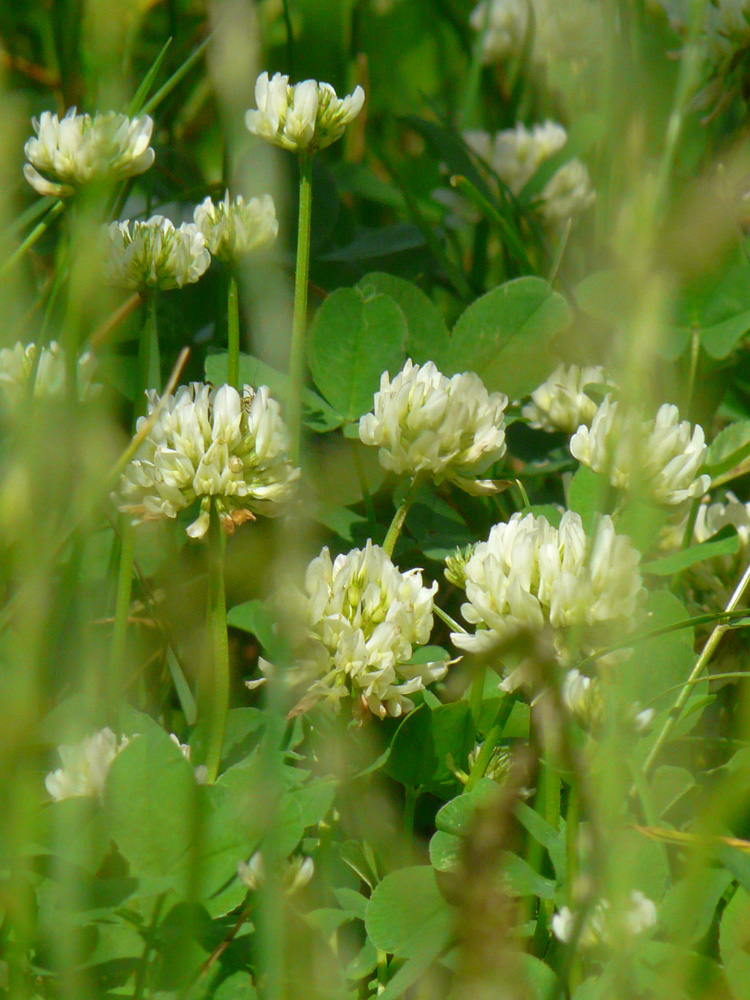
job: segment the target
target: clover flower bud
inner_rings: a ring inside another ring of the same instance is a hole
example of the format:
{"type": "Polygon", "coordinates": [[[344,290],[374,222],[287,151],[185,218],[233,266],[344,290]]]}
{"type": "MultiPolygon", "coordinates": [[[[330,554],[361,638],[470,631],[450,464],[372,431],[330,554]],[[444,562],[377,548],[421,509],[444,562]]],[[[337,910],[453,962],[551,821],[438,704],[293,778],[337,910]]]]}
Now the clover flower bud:
{"type": "Polygon", "coordinates": [[[111,284],[128,289],[174,289],[198,281],[210,265],[211,257],[203,234],[195,223],[184,223],[177,227],[163,216],[155,215],[145,222],[112,222],[106,230],[107,244],[105,267],[105,276],[111,284]]]}
{"type": "Polygon", "coordinates": [[[52,799],[56,801],[72,797],[85,796],[91,797],[103,795],[106,777],[113,760],[128,744],[129,740],[125,736],[119,740],[109,728],[105,728],[74,745],[62,745],[57,748],[63,767],[47,774],[44,785],[52,799]]]}
{"type": "Polygon", "coordinates": [[[427,644],[433,625],[433,599],[438,586],[424,587],[420,570],[399,571],[382,548],[368,540],[365,548],[352,550],[332,560],[327,547],[310,563],[306,571],[304,593],[297,595],[297,667],[289,672],[293,682],[307,686],[306,705],[323,699],[338,709],[342,699],[352,697],[354,714],[371,713],[379,717],[404,715],[415,706],[408,696],[446,675],[448,664],[444,660],[421,663],[411,662],[415,647],[427,644]]]}
{"type": "MultiPolygon", "coordinates": [[[[11,348],[0,349],[0,398],[12,406],[20,404],[26,396],[37,353],[37,345],[33,343],[26,345],[18,342],[11,348]]],[[[63,398],[66,391],[66,363],[64,349],[55,341],[42,347],[34,382],[34,396],[38,399],[53,401],[63,398]]],[[[96,366],[95,357],[89,352],[84,352],[77,360],[77,386],[80,397],[85,400],[96,394],[100,387],[92,384],[92,376],[96,366]]]]}
{"type": "Polygon", "coordinates": [[[271,78],[266,71],[257,78],[255,92],[257,110],[247,110],[245,117],[246,126],[250,132],[290,151],[313,151],[328,146],[340,138],[346,127],[361,112],[365,97],[363,89],[358,85],[351,95],[339,99],[332,85],[309,80],[290,86],[288,76],[277,73],[271,78]]]}
{"type": "MultiPolygon", "coordinates": [[[[273,517],[281,514],[292,495],[300,472],[287,459],[288,437],[279,406],[265,386],[254,389],[246,385],[241,394],[230,385],[215,389],[203,383],[192,383],[168,397],[153,427],[123,474],[114,502],[137,521],[175,516],[200,501],[200,516],[186,529],[189,537],[200,538],[208,531],[211,507],[215,506],[227,534],[257,514],[273,517]]],[[[140,428],[161,402],[155,392],[148,392],[148,414],[138,420],[140,428]]]]}
{"type": "MultiPolygon", "coordinates": [[[[515,513],[508,522],[494,525],[487,541],[477,544],[465,567],[467,601],[461,608],[464,619],[477,627],[475,633],[452,633],[451,638],[455,645],[470,652],[486,652],[524,629],[539,630],[549,625],[559,633],[560,641],[568,630],[575,630],[579,640],[587,648],[599,644],[601,633],[618,622],[632,618],[640,603],[643,591],[638,565],[640,556],[627,537],[616,535],[611,517],[600,517],[594,537],[586,536],[579,514],[568,511],[562,517],[559,528],[554,527],[541,515],[515,513]]],[[[506,683],[505,691],[519,685],[523,677],[510,677],[506,683]]]]}
{"type": "Polygon", "coordinates": [[[482,62],[486,65],[499,61],[521,50],[528,30],[528,0],[481,0],[470,15],[470,26],[477,32],[484,32],[482,40],[482,62]]]}
{"type": "Polygon", "coordinates": [[[576,365],[567,366],[561,363],[543,384],[531,393],[531,401],[522,408],[522,415],[532,427],[549,431],[560,431],[572,434],[583,424],[590,425],[599,404],[586,391],[588,387],[600,385],[613,386],[601,367],[580,367],[576,365]]]}
{"type": "Polygon", "coordinates": [[[24,167],[24,177],[40,195],[58,197],[70,196],[81,186],[95,180],[116,180],[141,174],[151,166],[154,160],[154,152],[150,145],[153,122],[149,116],[131,119],[125,115],[112,112],[78,115],[74,106],[61,118],[49,112],[43,112],[38,120],[31,119],[36,135],[26,142],[24,152],[28,162],[24,167]]]}
{"type": "Polygon", "coordinates": [[[573,158],[559,168],[542,189],[540,199],[542,216],[548,224],[564,223],[583,214],[596,200],[596,193],[593,188],[588,169],[580,159],[573,158]]]}
{"type": "Polygon", "coordinates": [[[194,221],[203,235],[208,249],[212,255],[223,261],[230,263],[235,262],[250,252],[274,241],[278,233],[278,223],[273,198],[269,195],[244,201],[241,195],[231,201],[228,190],[223,200],[216,204],[208,197],[194,209],[194,221]]]}
{"type": "Polygon", "coordinates": [[[466,581],[466,565],[474,553],[475,545],[467,545],[464,549],[457,547],[455,551],[445,559],[446,567],[444,574],[448,581],[459,588],[464,589],[466,581]]]}
{"type": "Polygon", "coordinates": [[[502,457],[505,452],[504,411],[508,398],[499,392],[489,393],[479,377],[472,373],[457,374],[450,379],[440,373],[432,361],[420,366],[408,359],[400,373],[391,381],[387,371],[381,376],[380,389],[374,396],[373,411],[359,418],[359,437],[365,445],[378,447],[380,464],[386,469],[411,476],[426,472],[437,482],[448,479],[469,493],[488,493],[496,491],[492,481],[474,480],[474,476],[502,457]]]}
{"type": "Polygon", "coordinates": [[[672,506],[703,496],[710,486],[710,475],[697,475],[704,462],[707,451],[703,429],[697,423],[692,430],[688,421],[680,421],[677,406],[662,404],[653,420],[645,421],[632,412],[625,412],[621,404],[607,396],[597,410],[589,427],[581,426],[571,439],[570,450],[574,457],[595,471],[607,474],[612,485],[624,489],[642,488],[646,498],[656,505],[672,506]]]}

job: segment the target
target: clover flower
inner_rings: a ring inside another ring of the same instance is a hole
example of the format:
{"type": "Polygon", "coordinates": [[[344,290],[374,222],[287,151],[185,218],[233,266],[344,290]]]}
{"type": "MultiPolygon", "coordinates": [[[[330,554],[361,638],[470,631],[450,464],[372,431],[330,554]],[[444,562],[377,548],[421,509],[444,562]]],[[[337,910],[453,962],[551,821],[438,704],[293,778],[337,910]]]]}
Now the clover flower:
{"type": "Polygon", "coordinates": [[[492,482],[471,479],[505,454],[504,410],[508,398],[499,392],[489,393],[479,377],[472,373],[457,374],[450,379],[440,373],[432,361],[420,366],[409,360],[391,382],[388,372],[382,373],[379,392],[375,393],[373,411],[359,418],[359,436],[364,444],[378,447],[380,464],[386,469],[411,476],[426,472],[438,482],[446,478],[470,493],[490,492],[494,490],[492,482]]]}
{"type": "Polygon", "coordinates": [[[45,196],[64,197],[72,195],[77,188],[94,180],[116,180],[141,174],[151,166],[154,160],[154,152],[150,145],[153,122],[149,116],[131,119],[125,115],[112,112],[78,115],[74,106],[60,120],[57,114],[43,112],[38,120],[31,119],[36,136],[26,142],[24,152],[28,162],[24,167],[24,176],[37,192],[45,196]]]}
{"type": "MultiPolygon", "coordinates": [[[[18,342],[11,348],[0,349],[0,396],[12,405],[16,405],[24,399],[37,355],[37,345],[33,343],[26,345],[18,342]]],[[[66,389],[66,375],[65,352],[59,344],[53,341],[48,345],[42,346],[34,382],[34,396],[39,399],[56,400],[64,396],[66,389]]],[[[94,356],[89,352],[84,352],[77,360],[77,383],[80,396],[85,399],[94,394],[97,388],[91,381],[96,364],[94,356]]]]}
{"type": "Polygon", "coordinates": [[[560,125],[549,120],[541,124],[536,124],[530,128],[519,122],[514,128],[498,132],[493,142],[490,162],[500,178],[514,195],[518,195],[536,173],[543,163],[562,150],[568,140],[566,130],[560,125]]]}
{"type": "MultiPolygon", "coordinates": [[[[628,937],[635,937],[643,933],[655,925],[657,921],[657,913],[655,904],[639,890],[632,890],[626,907],[617,912],[613,910],[608,900],[601,900],[590,915],[585,919],[578,943],[583,947],[590,948],[619,942],[623,933],[628,937]]],[[[573,912],[565,905],[559,912],[553,915],[551,922],[551,928],[556,938],[564,943],[570,943],[576,921],[573,912]]]]}
{"type": "Polygon", "coordinates": [[[128,744],[128,740],[125,736],[119,740],[109,728],[105,728],[74,745],[62,745],[57,748],[63,767],[47,774],[44,785],[54,801],[78,796],[102,796],[108,771],[114,759],[128,744]]]}
{"type": "Polygon", "coordinates": [[[692,430],[688,421],[680,421],[678,407],[668,404],[661,405],[654,420],[641,420],[634,412],[626,413],[620,404],[607,395],[597,410],[589,427],[581,425],[570,441],[570,450],[575,458],[595,471],[607,474],[613,486],[625,489],[641,487],[650,501],[658,505],[674,506],[692,498],[700,498],[710,487],[710,475],[697,475],[704,462],[707,451],[703,429],[697,423],[692,430]]]}
{"type": "Polygon", "coordinates": [[[309,80],[290,86],[288,76],[277,73],[271,78],[266,71],[257,78],[255,90],[257,110],[247,110],[245,117],[246,126],[250,132],[286,149],[296,152],[324,148],[340,138],[346,127],[361,111],[365,97],[363,89],[358,85],[351,95],[339,99],[332,85],[309,80]]]}
{"type": "Polygon", "coordinates": [[[216,204],[208,197],[194,209],[194,221],[203,235],[208,249],[212,255],[223,261],[230,263],[263,246],[274,241],[278,233],[278,224],[274,200],[269,194],[259,198],[252,198],[246,203],[240,194],[232,201],[227,190],[223,200],[216,204]]]}
{"type": "Polygon", "coordinates": [[[742,503],[730,490],[725,493],[725,502],[704,503],[699,506],[696,517],[693,536],[696,545],[707,541],[718,533],[724,528],[731,525],[737,532],[741,549],[746,549],[750,540],[750,503],[742,503]]]}
{"type": "Polygon", "coordinates": [[[211,257],[203,234],[195,223],[183,223],[178,227],[162,216],[156,215],[144,222],[112,222],[107,229],[107,255],[105,265],[105,276],[110,283],[126,289],[174,289],[198,281],[210,265],[211,257]]]}
{"type": "MultiPolygon", "coordinates": [[[[280,877],[281,886],[286,896],[292,896],[305,887],[313,877],[315,869],[313,857],[296,855],[291,858],[276,863],[277,873],[280,877]]],[[[247,862],[239,862],[238,867],[238,877],[245,887],[252,891],[256,891],[266,885],[268,881],[265,858],[260,851],[256,851],[247,862]]]]}
{"type": "MultiPolygon", "coordinates": [[[[523,629],[539,630],[548,625],[559,632],[574,629],[585,648],[594,645],[608,626],[633,617],[638,607],[643,591],[638,567],[640,556],[627,537],[616,535],[611,517],[601,516],[593,538],[586,535],[579,515],[569,511],[562,516],[559,528],[554,527],[541,515],[515,513],[508,522],[494,525],[487,541],[477,544],[464,568],[466,601],[461,608],[464,619],[477,627],[474,633],[452,633],[454,645],[471,652],[485,652],[523,629]]],[[[558,653],[564,658],[563,644],[558,644],[558,653]]],[[[513,679],[511,687],[520,683],[520,679],[513,679]]]]}
{"type": "Polygon", "coordinates": [[[590,425],[599,404],[585,391],[589,386],[612,385],[601,367],[580,367],[576,365],[567,366],[561,363],[543,384],[531,393],[531,402],[523,406],[522,413],[532,427],[549,431],[562,431],[572,435],[582,424],[590,425]]]}
{"type": "Polygon", "coordinates": [[[558,169],[542,189],[540,200],[540,207],[543,218],[548,224],[563,223],[584,213],[596,200],[596,193],[593,189],[587,166],[579,158],[573,158],[558,169]]]}
{"type": "MultiPolygon", "coordinates": [[[[125,468],[115,500],[120,508],[138,520],[174,517],[200,500],[200,516],[186,529],[189,537],[200,538],[208,531],[212,502],[217,510],[224,530],[231,534],[235,526],[254,519],[254,515],[279,516],[292,495],[299,472],[287,459],[287,434],[278,405],[265,385],[255,389],[245,385],[242,394],[227,384],[216,390],[203,383],[190,383],[169,397],[134,460],[125,468]]],[[[148,393],[148,414],[137,421],[140,428],[161,402],[154,391],[148,393]]]]}
{"type": "Polygon", "coordinates": [[[528,0],[481,0],[470,15],[470,26],[477,32],[484,32],[482,40],[482,62],[486,65],[499,61],[521,50],[528,30],[528,0]]]}
{"type": "Polygon", "coordinates": [[[381,718],[405,714],[415,706],[408,696],[446,675],[447,662],[410,663],[414,648],[428,643],[433,623],[433,598],[438,586],[424,587],[420,570],[400,572],[383,549],[368,540],[364,549],[355,549],[332,560],[327,546],[308,566],[305,578],[305,589],[300,601],[298,624],[302,626],[294,680],[308,684],[310,699],[331,701],[337,708],[342,698],[352,696],[356,713],[371,712],[381,718]]]}

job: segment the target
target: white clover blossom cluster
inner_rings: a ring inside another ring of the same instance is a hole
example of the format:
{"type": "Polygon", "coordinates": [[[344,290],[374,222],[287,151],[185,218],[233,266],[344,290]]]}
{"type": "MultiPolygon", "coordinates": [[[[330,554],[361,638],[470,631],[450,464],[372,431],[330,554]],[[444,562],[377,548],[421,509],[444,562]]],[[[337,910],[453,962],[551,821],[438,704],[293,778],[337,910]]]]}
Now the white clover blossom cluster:
{"type": "Polygon", "coordinates": [[[247,110],[245,118],[246,126],[250,132],[288,150],[296,152],[311,151],[326,147],[340,138],[348,124],[358,116],[364,104],[365,93],[358,85],[351,95],[340,99],[330,84],[309,80],[291,86],[288,76],[276,73],[271,79],[266,71],[257,79],[255,89],[257,110],[247,110]]]}
{"type": "Polygon", "coordinates": [[[333,562],[327,547],[309,565],[306,572],[302,615],[306,638],[299,660],[299,680],[310,684],[310,695],[338,705],[341,699],[352,696],[356,713],[370,712],[379,717],[404,715],[414,707],[409,695],[421,690],[428,684],[443,677],[447,670],[447,662],[409,663],[415,647],[428,643],[433,623],[433,599],[438,586],[425,587],[419,569],[400,572],[382,548],[368,541],[366,546],[338,556],[333,562]]]}
{"type": "Polygon", "coordinates": [[[198,281],[210,265],[211,257],[203,234],[195,223],[183,223],[178,227],[163,216],[156,215],[145,221],[112,222],[106,229],[107,245],[104,271],[107,279],[111,284],[128,289],[174,289],[198,281]]]}
{"type": "Polygon", "coordinates": [[[484,32],[482,39],[482,62],[486,65],[502,60],[520,51],[525,40],[529,24],[529,0],[481,0],[470,15],[470,26],[478,33],[484,32]]]}
{"type": "Polygon", "coordinates": [[[123,736],[119,739],[109,728],[104,728],[74,745],[62,745],[57,748],[63,767],[47,774],[45,781],[45,787],[53,800],[58,801],[72,797],[85,796],[91,797],[103,795],[107,774],[114,759],[128,744],[128,738],[123,736]]]}
{"type": "MultiPolygon", "coordinates": [[[[490,165],[514,196],[518,196],[544,163],[563,149],[567,141],[567,131],[557,123],[548,120],[529,128],[520,122],[514,128],[498,132],[494,138],[482,130],[469,131],[463,134],[468,146],[490,165]]],[[[595,201],[596,196],[586,165],[576,157],[561,165],[546,183],[538,197],[538,204],[543,217],[547,223],[562,222],[580,215],[595,201]]]]}
{"type": "Polygon", "coordinates": [[[600,628],[631,618],[638,608],[643,592],[639,566],[640,555],[627,537],[616,535],[611,517],[601,516],[594,537],[586,537],[579,514],[568,511],[562,516],[559,528],[555,528],[541,515],[515,513],[507,523],[496,524],[491,530],[488,540],[475,546],[464,568],[466,601],[461,610],[465,621],[477,627],[474,633],[451,633],[455,645],[470,652],[484,652],[525,628],[540,629],[549,624],[558,631],[573,628],[583,630],[580,640],[586,642],[586,629],[599,633],[600,628]]]}
{"type": "Polygon", "coordinates": [[[274,241],[278,233],[278,224],[274,201],[270,194],[261,198],[255,197],[246,202],[240,194],[233,201],[227,191],[223,200],[215,204],[209,196],[194,209],[194,221],[204,238],[207,247],[211,254],[221,260],[230,263],[238,260],[252,251],[274,241]]]}
{"type": "Polygon", "coordinates": [[[727,526],[733,526],[737,532],[741,549],[745,550],[750,542],[750,503],[742,503],[733,492],[727,490],[724,502],[718,501],[710,504],[702,503],[698,508],[693,535],[694,543],[699,544],[709,540],[727,526]]]}
{"type": "MultiPolygon", "coordinates": [[[[601,900],[584,923],[578,943],[583,947],[589,948],[616,943],[623,933],[629,937],[636,937],[653,927],[657,921],[657,911],[654,902],[639,890],[632,890],[626,907],[617,913],[613,910],[608,900],[601,900]]],[[[560,911],[553,915],[551,925],[554,936],[563,943],[570,943],[576,920],[574,913],[565,905],[560,911]]]]}
{"type": "Polygon", "coordinates": [[[153,123],[150,117],[131,118],[113,112],[78,115],[74,106],[61,118],[49,112],[43,112],[39,119],[31,119],[36,135],[26,142],[24,152],[28,162],[24,167],[24,177],[40,195],[63,197],[72,195],[77,188],[94,180],[115,180],[142,174],[153,164],[155,154],[150,145],[153,123]]]}
{"type": "Polygon", "coordinates": [[[504,411],[508,398],[500,392],[489,393],[479,377],[472,373],[457,374],[450,379],[440,373],[432,361],[420,366],[408,359],[400,372],[391,381],[388,371],[381,376],[380,388],[374,398],[373,412],[363,415],[359,422],[359,436],[364,444],[379,448],[380,465],[391,471],[411,476],[425,472],[438,482],[446,478],[470,493],[492,492],[493,483],[472,478],[503,456],[505,452],[504,411]]]}
{"type": "MultiPolygon", "coordinates": [[[[314,875],[315,867],[313,858],[309,856],[296,855],[281,863],[281,883],[285,895],[292,896],[305,887],[310,881],[314,875]]],[[[239,862],[238,867],[238,877],[245,887],[252,891],[256,891],[267,883],[268,879],[265,859],[261,851],[256,851],[247,862],[239,862]]]]}
{"type": "Polygon", "coordinates": [[[704,495],[710,486],[710,476],[699,473],[707,453],[703,429],[697,423],[693,429],[688,421],[681,421],[677,407],[670,404],[662,404],[653,420],[643,420],[634,413],[625,411],[621,403],[613,401],[608,394],[599,406],[589,426],[580,426],[571,439],[570,450],[575,458],[595,471],[607,474],[612,485],[624,489],[639,487],[650,501],[658,505],[675,506],[704,495]]]}
{"type": "MultiPolygon", "coordinates": [[[[217,510],[223,529],[229,533],[256,514],[279,516],[290,499],[300,472],[287,459],[288,438],[278,405],[265,385],[255,389],[245,385],[242,394],[227,384],[216,390],[203,383],[191,383],[168,397],[152,429],[123,474],[116,499],[119,507],[137,520],[174,517],[200,499],[200,516],[186,529],[189,537],[202,538],[208,530],[212,503],[217,510]]],[[[161,402],[155,392],[149,392],[148,414],[138,421],[140,428],[161,402]]]]}
{"type": "Polygon", "coordinates": [[[598,402],[585,391],[591,386],[606,386],[612,389],[612,384],[602,367],[580,367],[576,365],[565,365],[560,363],[547,380],[531,393],[530,402],[523,407],[522,415],[532,427],[549,431],[559,431],[572,434],[582,425],[590,425],[598,407],[598,402]]]}
{"type": "MultiPolygon", "coordinates": [[[[13,405],[20,403],[25,396],[37,356],[37,345],[33,343],[25,345],[18,342],[11,348],[0,349],[0,396],[13,405]]],[[[66,362],[64,349],[54,341],[42,346],[34,381],[34,396],[39,399],[50,400],[60,399],[66,392],[66,362]]],[[[96,365],[96,360],[90,352],[84,352],[77,360],[77,388],[82,399],[88,398],[95,393],[97,387],[92,384],[92,378],[96,365]]]]}

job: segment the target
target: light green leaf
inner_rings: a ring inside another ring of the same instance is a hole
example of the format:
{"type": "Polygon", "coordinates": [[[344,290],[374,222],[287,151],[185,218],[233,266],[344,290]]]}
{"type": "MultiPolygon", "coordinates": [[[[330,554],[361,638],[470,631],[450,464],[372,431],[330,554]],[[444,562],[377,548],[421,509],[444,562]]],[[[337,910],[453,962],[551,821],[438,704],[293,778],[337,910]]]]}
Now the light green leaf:
{"type": "Polygon", "coordinates": [[[671,577],[697,563],[719,556],[733,554],[739,550],[739,539],[736,534],[729,537],[692,546],[678,552],[642,564],[642,572],[658,576],[667,576],[671,577]]]}
{"type": "Polygon", "coordinates": [[[368,904],[365,919],[366,930],[375,947],[400,958],[414,958],[432,952],[437,941],[442,948],[447,942],[452,928],[454,915],[438,888],[433,869],[429,866],[416,866],[399,870],[387,876],[376,888],[368,904]]]}

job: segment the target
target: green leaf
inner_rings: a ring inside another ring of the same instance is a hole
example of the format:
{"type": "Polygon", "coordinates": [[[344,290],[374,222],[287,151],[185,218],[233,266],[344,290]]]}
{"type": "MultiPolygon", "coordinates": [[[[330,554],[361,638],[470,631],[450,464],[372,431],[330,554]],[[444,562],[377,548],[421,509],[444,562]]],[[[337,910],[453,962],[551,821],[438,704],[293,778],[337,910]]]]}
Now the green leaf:
{"type": "Polygon", "coordinates": [[[357,980],[369,975],[374,971],[377,966],[378,955],[377,950],[368,937],[365,942],[360,951],[346,968],[345,975],[348,980],[357,980]]]}
{"type": "Polygon", "coordinates": [[[387,295],[397,303],[405,318],[407,327],[406,354],[417,364],[421,365],[432,360],[441,371],[450,352],[449,333],[440,311],[418,286],[394,275],[374,272],[359,280],[357,287],[367,299],[379,293],[387,295]]]}
{"type": "Polygon", "coordinates": [[[493,801],[499,793],[498,785],[489,779],[482,777],[471,791],[458,796],[447,803],[438,811],[435,821],[438,830],[458,836],[463,836],[467,834],[472,823],[475,810],[493,801]]]}
{"type": "Polygon", "coordinates": [[[207,48],[213,36],[209,35],[194,49],[181,65],[153,96],[144,104],[141,110],[141,114],[152,114],[188,73],[201,57],[207,48]]]}
{"type": "Polygon", "coordinates": [[[706,471],[714,478],[732,469],[750,455],[750,420],[738,420],[725,427],[714,439],[708,449],[706,460],[706,471]]]}
{"type": "Polygon", "coordinates": [[[376,888],[367,906],[365,925],[368,935],[377,948],[400,958],[414,958],[426,953],[432,953],[437,941],[441,948],[448,942],[453,925],[454,915],[438,888],[433,869],[429,866],[416,866],[399,870],[387,876],[376,888]]]}
{"type": "Polygon", "coordinates": [[[554,868],[558,881],[562,882],[566,879],[567,866],[566,847],[563,833],[555,830],[540,814],[520,800],[514,805],[514,812],[517,818],[535,840],[547,849],[554,868]]]}
{"type": "Polygon", "coordinates": [[[260,643],[268,659],[275,664],[279,664],[291,662],[291,655],[283,636],[279,635],[274,618],[262,601],[255,599],[235,606],[228,611],[227,616],[228,624],[254,635],[260,643]]]}
{"type": "Polygon", "coordinates": [[[731,873],[722,868],[705,868],[676,883],[667,893],[659,909],[660,924],[664,927],[669,935],[685,943],[696,943],[706,935],[712,923],[719,901],[733,879],[731,873]]]}
{"type": "MultiPolygon", "coordinates": [[[[638,653],[628,663],[628,668],[621,673],[621,697],[644,704],[648,703],[658,711],[673,704],[677,694],[673,691],[654,701],[658,694],[688,679],[696,657],[693,650],[694,630],[691,626],[650,639],[639,647],[638,653]]],[[[654,591],[648,597],[646,607],[649,631],[683,622],[690,617],[682,602],[669,591],[654,591]]],[[[637,744],[641,748],[655,738],[655,732],[651,732],[637,744]]]]}
{"type": "Polygon", "coordinates": [[[394,374],[403,365],[407,331],[404,314],[390,296],[379,294],[367,299],[359,289],[341,288],[332,293],[318,310],[309,332],[308,359],[315,384],[321,393],[342,418],[353,422],[372,407],[374,394],[378,390],[381,374],[387,370],[394,374]]]}
{"type": "MultiPolygon", "coordinates": [[[[267,385],[273,395],[283,406],[287,398],[289,389],[289,379],[287,374],[281,372],[252,355],[241,353],[239,357],[239,375],[240,383],[252,386],[267,385]]],[[[303,408],[303,423],[309,428],[319,433],[325,433],[339,427],[343,420],[317,393],[305,387],[302,394],[303,408]]],[[[228,367],[228,356],[225,351],[207,355],[205,363],[206,378],[214,385],[226,384],[228,367]]]]}
{"type": "Polygon", "coordinates": [[[230,975],[220,983],[213,994],[212,1000],[257,1000],[257,992],[251,974],[245,971],[237,971],[230,975]]]}
{"type": "Polygon", "coordinates": [[[292,853],[298,845],[308,827],[316,825],[323,820],[332,807],[337,783],[330,779],[319,779],[310,782],[302,787],[286,793],[282,801],[278,823],[272,833],[268,847],[283,857],[292,853]]]}
{"type": "Polygon", "coordinates": [[[567,501],[569,509],[579,514],[582,520],[584,528],[588,533],[592,531],[597,519],[597,515],[604,511],[606,501],[610,488],[605,477],[582,464],[575,473],[569,483],[567,495],[567,501]]]}
{"type": "Polygon", "coordinates": [[[430,780],[431,788],[447,782],[454,783],[456,780],[448,766],[447,759],[449,754],[453,759],[454,764],[462,768],[466,767],[468,756],[474,744],[474,728],[469,705],[463,701],[451,704],[441,705],[432,711],[432,734],[437,766],[430,780]]]}
{"type": "Polygon", "coordinates": [[[719,939],[722,960],[727,966],[737,953],[747,953],[750,949],[750,895],[743,887],[739,886],[723,912],[720,925],[719,939]]]}
{"type": "Polygon", "coordinates": [[[692,546],[678,552],[642,564],[642,571],[651,575],[672,577],[695,564],[718,556],[733,554],[739,550],[739,537],[734,534],[729,537],[692,546]]]}
{"type": "Polygon", "coordinates": [[[406,786],[417,788],[430,780],[437,769],[438,761],[435,751],[432,723],[432,713],[428,705],[422,705],[407,715],[398,727],[391,743],[391,752],[383,770],[395,780],[406,786]]]}
{"type": "Polygon", "coordinates": [[[566,301],[543,279],[527,276],[505,283],[476,300],[459,318],[451,338],[452,372],[472,370],[479,372],[488,389],[503,391],[511,400],[526,396],[541,383],[555,366],[556,360],[551,350],[551,340],[564,331],[571,322],[571,313],[566,301]]]}

